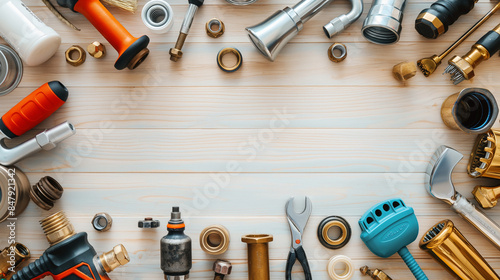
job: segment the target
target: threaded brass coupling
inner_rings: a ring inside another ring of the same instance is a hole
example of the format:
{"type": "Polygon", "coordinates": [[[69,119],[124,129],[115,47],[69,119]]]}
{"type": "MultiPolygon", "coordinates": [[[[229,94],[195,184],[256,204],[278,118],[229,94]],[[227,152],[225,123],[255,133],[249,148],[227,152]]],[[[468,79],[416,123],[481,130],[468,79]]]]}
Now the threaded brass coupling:
{"type": "Polygon", "coordinates": [[[122,244],[119,244],[114,247],[111,251],[104,253],[98,257],[104,269],[107,273],[109,273],[115,269],[126,264],[130,262],[130,258],[126,249],[122,244]]]}
{"type": "Polygon", "coordinates": [[[75,233],[73,226],[62,211],[59,211],[41,220],[40,223],[48,241],[50,244],[52,246],[76,234],[75,233]]]}

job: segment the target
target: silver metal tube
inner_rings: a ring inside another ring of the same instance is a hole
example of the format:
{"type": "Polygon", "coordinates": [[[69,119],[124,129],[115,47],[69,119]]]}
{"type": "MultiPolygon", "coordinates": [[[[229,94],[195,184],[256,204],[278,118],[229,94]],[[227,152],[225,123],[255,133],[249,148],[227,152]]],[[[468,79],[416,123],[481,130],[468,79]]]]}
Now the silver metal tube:
{"type": "Polygon", "coordinates": [[[362,15],[364,7],[362,0],[351,0],[352,8],[349,13],[341,15],[335,18],[327,24],[322,27],[327,37],[331,38],[344,30],[354,22],[362,15]]]}
{"type": "Polygon", "coordinates": [[[194,17],[199,7],[193,4],[190,4],[187,11],[182,24],[180,32],[186,34],[188,34],[194,19],[194,17]]]}
{"type": "Polygon", "coordinates": [[[40,133],[33,138],[15,147],[11,148],[6,147],[3,141],[0,141],[0,164],[6,166],[12,165],[22,159],[42,150],[50,150],[56,147],[57,144],[68,138],[76,133],[74,126],[67,122],[65,122],[53,128],[40,133]]]}
{"type": "Polygon", "coordinates": [[[272,61],[274,61],[281,50],[304,26],[302,25],[334,0],[302,0],[292,8],[288,7],[282,10],[276,12],[261,23],[251,27],[246,28],[247,31],[251,40],[259,51],[267,58],[272,61]]]}
{"type": "Polygon", "coordinates": [[[402,27],[403,12],[406,4],[406,0],[374,0],[374,1],[366,19],[365,20],[362,29],[362,33],[365,38],[371,42],[378,44],[391,44],[395,43],[399,40],[402,27]]]}

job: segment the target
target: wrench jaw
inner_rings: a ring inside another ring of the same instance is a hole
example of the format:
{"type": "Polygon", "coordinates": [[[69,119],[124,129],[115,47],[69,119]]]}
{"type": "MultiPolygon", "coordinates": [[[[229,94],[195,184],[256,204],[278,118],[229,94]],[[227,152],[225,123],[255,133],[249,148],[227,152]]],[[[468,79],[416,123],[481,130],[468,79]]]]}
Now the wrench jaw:
{"type": "Polygon", "coordinates": [[[456,192],[451,177],[453,169],[463,157],[459,152],[449,147],[443,145],[439,147],[433,155],[428,165],[425,176],[425,186],[427,191],[430,195],[443,201],[451,205],[456,201],[456,192]]]}
{"type": "Polygon", "coordinates": [[[305,206],[302,212],[298,213],[295,210],[293,200],[294,202],[294,196],[286,202],[285,209],[288,223],[290,228],[292,240],[291,239],[292,244],[291,248],[295,249],[302,246],[302,235],[312,211],[312,204],[311,200],[307,197],[305,197],[305,206]]]}

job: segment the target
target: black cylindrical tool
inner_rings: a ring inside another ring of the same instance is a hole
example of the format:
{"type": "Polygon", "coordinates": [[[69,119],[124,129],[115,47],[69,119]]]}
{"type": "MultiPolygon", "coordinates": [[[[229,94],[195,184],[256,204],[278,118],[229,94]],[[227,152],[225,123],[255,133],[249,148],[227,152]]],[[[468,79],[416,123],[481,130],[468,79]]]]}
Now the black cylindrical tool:
{"type": "Polygon", "coordinates": [[[415,29],[423,36],[430,39],[434,39],[447,32],[449,26],[453,24],[460,16],[466,14],[473,9],[475,4],[479,0],[439,0],[434,3],[428,9],[424,9],[418,16],[415,22],[415,29]]]}
{"type": "Polygon", "coordinates": [[[165,278],[167,280],[183,280],[188,278],[190,270],[192,266],[192,242],[190,237],[185,234],[184,235],[185,225],[181,218],[181,214],[178,207],[173,207],[172,209],[171,218],[167,226],[168,234],[162,238],[160,242],[161,252],[161,268],[164,272],[165,278]]]}

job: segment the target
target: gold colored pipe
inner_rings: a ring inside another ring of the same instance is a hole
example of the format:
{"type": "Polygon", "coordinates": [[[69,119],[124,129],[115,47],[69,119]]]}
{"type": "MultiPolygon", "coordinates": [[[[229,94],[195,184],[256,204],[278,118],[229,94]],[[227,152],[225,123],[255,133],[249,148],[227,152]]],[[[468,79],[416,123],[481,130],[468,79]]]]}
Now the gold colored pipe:
{"type": "Polygon", "coordinates": [[[432,227],[422,238],[419,244],[420,248],[428,253],[442,265],[447,271],[463,280],[475,280],[479,279],[498,280],[500,278],[486,261],[474,247],[468,241],[454,225],[452,221],[448,220],[443,220],[432,227]]]}
{"type": "Polygon", "coordinates": [[[270,280],[269,252],[268,243],[273,241],[273,236],[265,234],[251,234],[242,236],[242,242],[247,243],[248,251],[248,280],[270,280]]]}

